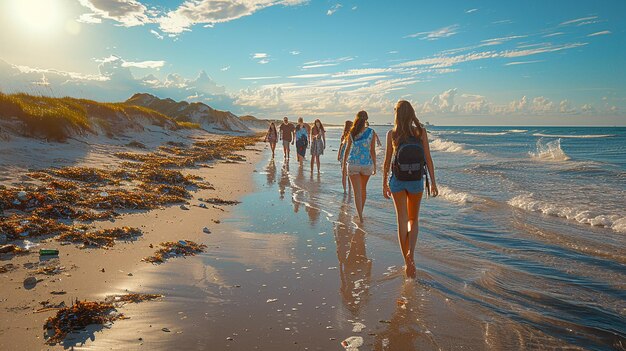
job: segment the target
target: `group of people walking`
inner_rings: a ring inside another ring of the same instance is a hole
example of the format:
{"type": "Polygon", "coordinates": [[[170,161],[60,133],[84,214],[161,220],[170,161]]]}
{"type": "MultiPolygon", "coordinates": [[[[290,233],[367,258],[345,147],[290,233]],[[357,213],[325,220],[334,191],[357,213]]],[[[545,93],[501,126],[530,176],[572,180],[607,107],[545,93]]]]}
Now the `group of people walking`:
{"type": "MultiPolygon", "coordinates": [[[[405,272],[408,277],[414,278],[416,274],[414,254],[418,233],[418,222],[421,199],[425,190],[433,197],[438,195],[433,162],[431,157],[426,129],[419,121],[411,104],[407,101],[401,100],[395,106],[394,126],[386,135],[385,157],[383,163],[382,192],[384,197],[393,199],[397,220],[397,228],[399,243],[405,263],[405,272]]],[[[354,120],[345,122],[337,157],[341,164],[344,193],[351,188],[354,195],[354,203],[360,223],[364,221],[363,212],[367,197],[367,185],[371,176],[377,173],[376,145],[382,146],[375,131],[368,125],[368,115],[366,111],[359,111],[354,120]]],[[[323,154],[326,144],[325,129],[318,118],[312,128],[300,118],[295,126],[285,117],[279,129],[272,122],[265,139],[270,143],[273,158],[277,141],[282,139],[285,159],[290,159],[290,146],[295,143],[299,162],[303,163],[307,147],[311,148],[311,173],[316,163],[319,173],[320,165],[319,156],[323,154]]]]}
{"type": "Polygon", "coordinates": [[[326,136],[324,127],[319,119],[315,119],[313,127],[303,121],[302,117],[298,118],[298,122],[295,126],[289,122],[288,117],[284,117],[282,122],[277,130],[275,123],[271,122],[264,141],[269,142],[272,152],[272,158],[275,158],[275,148],[278,141],[282,140],[284,155],[285,160],[290,160],[290,146],[295,144],[298,161],[302,166],[306,155],[307,148],[310,148],[311,158],[311,172],[313,172],[315,164],[319,173],[320,171],[320,161],[319,156],[322,155],[326,146],[326,136]]]}

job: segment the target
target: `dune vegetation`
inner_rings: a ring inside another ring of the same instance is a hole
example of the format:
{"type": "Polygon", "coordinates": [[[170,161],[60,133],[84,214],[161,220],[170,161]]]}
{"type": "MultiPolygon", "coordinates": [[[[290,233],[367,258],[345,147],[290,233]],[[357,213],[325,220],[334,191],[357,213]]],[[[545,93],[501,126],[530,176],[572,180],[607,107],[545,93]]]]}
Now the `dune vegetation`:
{"type": "Polygon", "coordinates": [[[170,117],[149,108],[123,103],[104,103],[91,100],[67,97],[59,98],[32,95],[23,93],[9,94],[0,93],[0,122],[11,122],[7,125],[15,125],[18,120],[22,125],[15,128],[20,134],[32,137],[37,137],[57,141],[62,141],[74,135],[99,134],[100,131],[108,137],[130,131],[141,131],[145,124],[155,125],[171,130],[200,128],[198,124],[194,123],[177,121],[170,117]]]}

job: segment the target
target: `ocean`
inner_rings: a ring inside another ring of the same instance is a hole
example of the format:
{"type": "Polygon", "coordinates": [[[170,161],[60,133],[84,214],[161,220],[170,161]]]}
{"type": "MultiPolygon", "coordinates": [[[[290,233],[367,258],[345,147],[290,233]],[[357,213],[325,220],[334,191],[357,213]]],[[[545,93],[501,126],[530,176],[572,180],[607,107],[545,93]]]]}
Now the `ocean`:
{"type": "MultiPolygon", "coordinates": [[[[326,153],[321,157],[322,174],[310,173],[308,154],[303,168],[293,158],[286,164],[279,144],[273,161],[267,147],[254,175],[256,191],[246,196],[226,224],[234,228],[228,241],[201,259],[224,282],[207,289],[220,300],[219,307],[196,308],[199,319],[211,320],[191,331],[197,348],[281,350],[337,350],[343,347],[364,350],[545,350],[550,349],[623,350],[626,346],[626,128],[511,127],[431,127],[429,138],[441,196],[423,199],[420,215],[420,231],[416,251],[417,280],[405,280],[392,202],[383,198],[381,172],[370,178],[364,224],[357,228],[352,198],[343,194],[337,152],[341,129],[328,128],[326,153]],[[236,344],[225,340],[223,335],[235,335],[236,344]],[[211,330],[205,337],[202,330],[211,330]]],[[[384,144],[388,126],[374,126],[384,144]]],[[[384,150],[379,149],[378,165],[382,165],[384,150]]]]}

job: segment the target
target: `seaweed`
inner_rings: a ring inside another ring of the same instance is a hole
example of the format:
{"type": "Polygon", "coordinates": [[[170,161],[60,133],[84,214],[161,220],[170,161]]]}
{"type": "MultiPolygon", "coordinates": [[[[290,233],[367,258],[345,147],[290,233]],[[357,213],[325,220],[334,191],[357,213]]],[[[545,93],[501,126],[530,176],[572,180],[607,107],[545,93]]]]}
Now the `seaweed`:
{"type": "Polygon", "coordinates": [[[204,252],[207,246],[203,244],[198,244],[192,241],[188,240],[183,240],[176,242],[164,242],[160,244],[161,248],[158,249],[153,256],[148,256],[141,260],[152,263],[164,263],[168,259],[172,257],[179,256],[192,256],[200,252],[204,252]]]}
{"type": "Polygon", "coordinates": [[[44,329],[51,330],[52,334],[46,341],[47,344],[55,344],[61,342],[70,332],[82,329],[93,324],[104,324],[125,318],[123,314],[119,313],[114,313],[117,311],[114,305],[106,302],[84,301],[76,301],[73,305],[62,308],[57,311],[56,315],[48,318],[44,325],[44,329]]]}
{"type": "Polygon", "coordinates": [[[64,241],[76,243],[83,243],[87,246],[100,247],[111,247],[115,245],[115,240],[131,241],[142,235],[140,228],[125,227],[109,229],[103,229],[92,232],[87,232],[83,230],[79,230],[63,233],[56,239],[59,241],[64,241]]]}

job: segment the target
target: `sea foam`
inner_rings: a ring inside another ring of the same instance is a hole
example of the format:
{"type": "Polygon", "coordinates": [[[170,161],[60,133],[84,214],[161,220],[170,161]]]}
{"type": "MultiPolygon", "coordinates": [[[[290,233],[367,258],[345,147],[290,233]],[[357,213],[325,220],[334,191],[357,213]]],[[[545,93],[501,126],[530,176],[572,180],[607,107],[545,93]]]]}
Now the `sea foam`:
{"type": "Polygon", "coordinates": [[[544,142],[543,138],[541,138],[537,141],[536,148],[536,152],[529,152],[532,159],[543,161],[566,161],[571,158],[562,150],[561,145],[561,140],[559,139],[547,142],[544,142]]]}
{"type": "Polygon", "coordinates": [[[476,155],[480,153],[473,149],[466,149],[464,145],[456,143],[452,141],[447,140],[438,138],[434,138],[434,139],[430,141],[429,145],[431,149],[437,151],[455,153],[459,153],[469,155],[476,155]]]}
{"type": "Polygon", "coordinates": [[[447,201],[456,203],[461,204],[481,202],[478,198],[470,194],[463,192],[455,191],[450,188],[446,186],[438,186],[439,193],[439,197],[447,201]]]}
{"type": "Polygon", "coordinates": [[[573,220],[579,223],[602,227],[609,228],[617,232],[626,233],[626,217],[621,217],[617,215],[596,214],[589,210],[565,206],[551,203],[532,198],[533,194],[523,194],[510,199],[507,203],[512,206],[528,211],[541,213],[552,216],[573,220]]]}
{"type": "Polygon", "coordinates": [[[602,138],[613,137],[616,135],[610,134],[600,134],[582,135],[568,134],[562,135],[558,135],[539,133],[534,133],[533,136],[545,137],[556,138],[584,138],[582,139],[591,138],[602,138]]]}

